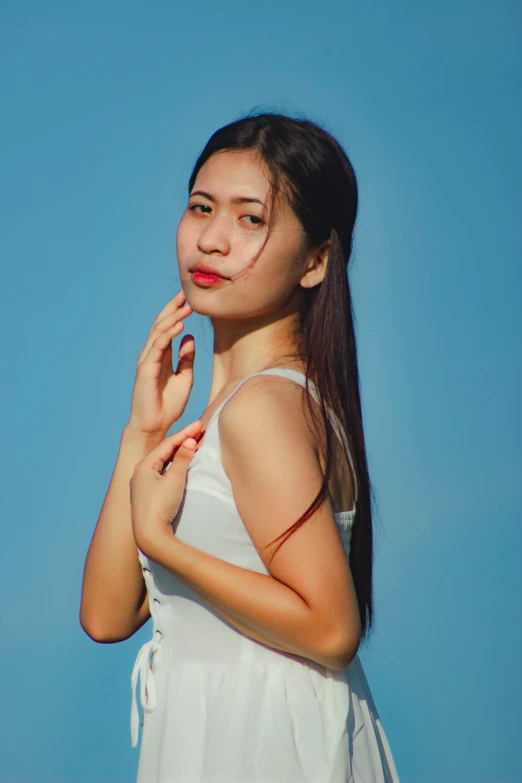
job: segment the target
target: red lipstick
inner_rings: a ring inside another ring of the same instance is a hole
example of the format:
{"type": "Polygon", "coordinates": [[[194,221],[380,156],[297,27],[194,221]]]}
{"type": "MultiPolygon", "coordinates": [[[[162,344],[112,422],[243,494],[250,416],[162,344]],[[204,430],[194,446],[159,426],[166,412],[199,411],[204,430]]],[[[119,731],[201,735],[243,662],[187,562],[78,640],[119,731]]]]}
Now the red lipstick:
{"type": "Polygon", "coordinates": [[[204,287],[208,287],[216,284],[226,279],[218,275],[205,273],[198,271],[194,271],[196,272],[192,272],[192,278],[195,283],[204,287]]]}

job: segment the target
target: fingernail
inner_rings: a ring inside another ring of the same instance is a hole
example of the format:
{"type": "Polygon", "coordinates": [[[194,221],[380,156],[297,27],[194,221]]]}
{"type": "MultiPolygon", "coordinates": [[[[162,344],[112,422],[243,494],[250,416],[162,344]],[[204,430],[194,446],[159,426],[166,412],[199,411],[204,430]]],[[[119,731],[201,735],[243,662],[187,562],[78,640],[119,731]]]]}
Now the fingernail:
{"type": "Polygon", "coordinates": [[[183,445],[190,450],[195,450],[197,443],[194,438],[190,438],[185,441],[183,445]]]}

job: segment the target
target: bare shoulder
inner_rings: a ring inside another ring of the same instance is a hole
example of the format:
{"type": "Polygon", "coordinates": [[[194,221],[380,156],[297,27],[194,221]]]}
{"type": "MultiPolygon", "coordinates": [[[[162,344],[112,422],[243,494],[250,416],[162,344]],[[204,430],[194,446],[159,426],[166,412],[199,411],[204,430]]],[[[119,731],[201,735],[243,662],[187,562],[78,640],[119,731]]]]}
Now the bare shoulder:
{"type": "Polygon", "coordinates": [[[294,446],[306,445],[316,451],[316,442],[305,417],[304,404],[305,389],[298,383],[282,375],[262,375],[253,377],[245,381],[223,408],[220,414],[219,423],[220,438],[242,440],[248,448],[249,437],[257,436],[261,430],[273,438],[284,438],[290,436],[294,446]]]}
{"type": "MultiPolygon", "coordinates": [[[[230,478],[231,458],[235,460],[269,458],[268,450],[273,464],[277,457],[273,454],[276,448],[279,455],[285,454],[286,468],[290,470],[290,462],[296,471],[314,472],[318,469],[322,475],[325,471],[323,435],[312,428],[308,414],[306,395],[310,393],[299,383],[282,375],[260,375],[251,378],[244,382],[223,408],[220,415],[219,428],[224,469],[230,478]]],[[[337,436],[332,439],[333,459],[328,489],[333,508],[344,510],[354,508],[354,484],[352,470],[337,436]]]]}
{"type": "MultiPolygon", "coordinates": [[[[301,385],[280,376],[257,376],[244,383],[222,409],[219,422],[222,465],[231,483],[237,508],[261,556],[268,568],[269,554],[264,548],[301,516],[316,497],[322,482],[322,474],[315,444],[304,417],[301,385]]],[[[310,520],[302,531],[291,538],[269,566],[273,575],[277,560],[280,564],[284,561],[283,549],[289,554],[297,546],[310,546],[312,556],[318,541],[309,536],[314,529],[318,536],[324,535],[324,525],[330,531],[325,535],[335,537],[335,524],[331,507],[328,501],[310,520]]]]}

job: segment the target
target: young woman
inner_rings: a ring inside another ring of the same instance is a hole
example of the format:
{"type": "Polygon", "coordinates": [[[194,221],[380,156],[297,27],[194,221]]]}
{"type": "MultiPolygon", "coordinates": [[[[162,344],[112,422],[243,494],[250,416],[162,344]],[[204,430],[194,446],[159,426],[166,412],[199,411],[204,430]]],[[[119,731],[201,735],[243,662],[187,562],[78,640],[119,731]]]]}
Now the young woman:
{"type": "Polygon", "coordinates": [[[392,755],[357,653],[373,625],[371,488],[365,450],[353,316],[347,271],[358,201],[356,177],[347,155],[334,138],[314,123],[277,114],[251,114],[214,132],[196,163],[189,182],[189,199],[177,230],[177,254],[182,288],[156,319],[139,359],[129,421],[123,432],[117,462],[86,560],[80,616],[82,627],[95,641],[114,642],[130,638],[152,615],[153,635],[140,650],[132,673],[131,738],[136,747],[139,727],[136,693],[138,674],[144,718],[138,773],[139,783],[367,783],[398,782],[392,755]],[[169,436],[165,433],[183,415],[193,384],[194,338],[188,334],[180,342],[176,373],[172,367],[172,343],[191,311],[210,317],[214,331],[213,372],[209,403],[201,418],[169,436]]]}

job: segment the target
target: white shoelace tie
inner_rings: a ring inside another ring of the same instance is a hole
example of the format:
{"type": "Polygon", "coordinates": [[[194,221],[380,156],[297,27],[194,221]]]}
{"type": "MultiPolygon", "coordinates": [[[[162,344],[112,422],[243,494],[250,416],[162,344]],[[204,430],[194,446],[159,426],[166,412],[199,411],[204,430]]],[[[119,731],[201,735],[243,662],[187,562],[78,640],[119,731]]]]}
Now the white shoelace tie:
{"type": "Polygon", "coordinates": [[[150,713],[156,708],[156,685],[154,675],[154,655],[158,649],[162,638],[161,632],[156,630],[154,636],[140,648],[132,671],[131,680],[132,697],[130,722],[131,732],[131,747],[137,747],[139,728],[139,714],[136,696],[136,689],[138,673],[140,677],[140,701],[144,711],[150,713]]]}

